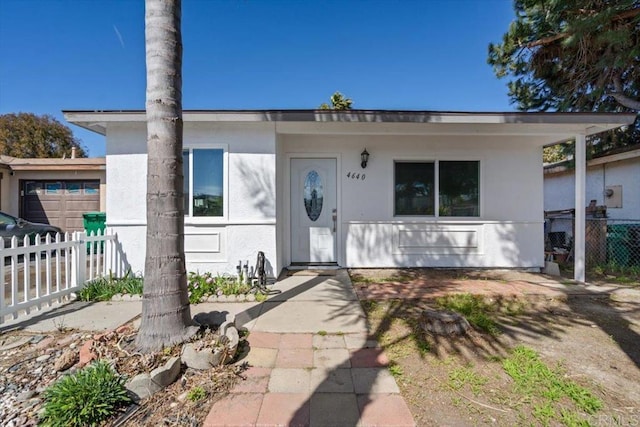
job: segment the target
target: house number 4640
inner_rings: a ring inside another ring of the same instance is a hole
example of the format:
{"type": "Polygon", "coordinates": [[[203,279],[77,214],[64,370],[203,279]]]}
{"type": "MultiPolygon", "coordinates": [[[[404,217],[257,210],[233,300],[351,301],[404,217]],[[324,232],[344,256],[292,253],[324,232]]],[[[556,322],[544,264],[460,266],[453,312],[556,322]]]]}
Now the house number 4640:
{"type": "Polygon", "coordinates": [[[359,180],[365,180],[366,176],[366,174],[364,174],[353,172],[348,172],[346,175],[347,179],[348,178],[359,180]]]}

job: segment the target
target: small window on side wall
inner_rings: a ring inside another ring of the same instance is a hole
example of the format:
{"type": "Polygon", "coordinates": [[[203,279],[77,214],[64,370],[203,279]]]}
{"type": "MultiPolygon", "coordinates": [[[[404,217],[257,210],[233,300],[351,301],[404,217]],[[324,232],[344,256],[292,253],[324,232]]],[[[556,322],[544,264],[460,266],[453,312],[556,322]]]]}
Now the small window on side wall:
{"type": "Polygon", "coordinates": [[[184,191],[184,208],[186,216],[201,217],[224,217],[224,149],[194,149],[183,151],[184,191]]]}

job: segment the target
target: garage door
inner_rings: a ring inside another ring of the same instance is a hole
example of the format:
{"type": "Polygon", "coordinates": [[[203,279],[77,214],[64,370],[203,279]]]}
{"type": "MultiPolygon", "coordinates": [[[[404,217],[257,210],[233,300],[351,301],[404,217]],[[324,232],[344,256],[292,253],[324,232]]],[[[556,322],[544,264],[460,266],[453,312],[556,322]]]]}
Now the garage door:
{"type": "Polygon", "coordinates": [[[100,211],[100,186],[99,180],[86,180],[30,181],[21,181],[21,209],[20,216],[28,221],[51,224],[60,227],[63,231],[70,232],[83,230],[83,212],[100,211]]]}

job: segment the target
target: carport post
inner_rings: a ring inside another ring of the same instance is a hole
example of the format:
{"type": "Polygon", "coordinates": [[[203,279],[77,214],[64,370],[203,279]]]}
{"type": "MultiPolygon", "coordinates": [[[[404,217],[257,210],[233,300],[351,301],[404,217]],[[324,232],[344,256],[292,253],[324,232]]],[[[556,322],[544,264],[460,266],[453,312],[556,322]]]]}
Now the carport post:
{"type": "Polygon", "coordinates": [[[575,164],[575,214],[574,237],[574,280],[581,283],[586,282],[585,269],[585,231],[586,227],[585,212],[586,169],[586,138],[584,134],[578,134],[575,138],[575,152],[574,156],[575,164]]]}

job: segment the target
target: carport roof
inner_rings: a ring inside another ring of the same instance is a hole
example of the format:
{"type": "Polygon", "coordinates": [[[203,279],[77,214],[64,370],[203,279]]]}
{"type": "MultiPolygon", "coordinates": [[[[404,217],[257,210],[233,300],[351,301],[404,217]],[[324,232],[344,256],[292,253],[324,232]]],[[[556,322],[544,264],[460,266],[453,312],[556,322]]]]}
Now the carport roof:
{"type": "MultiPolygon", "coordinates": [[[[578,134],[591,135],[633,123],[636,117],[635,113],[509,112],[459,112],[380,110],[350,110],[346,111],[326,110],[183,110],[183,122],[251,123],[273,123],[276,133],[283,134],[413,134],[490,135],[547,135],[549,142],[566,140],[578,134]]],[[[145,110],[64,110],[64,116],[67,121],[105,136],[108,123],[146,122],[145,110]]]]}

